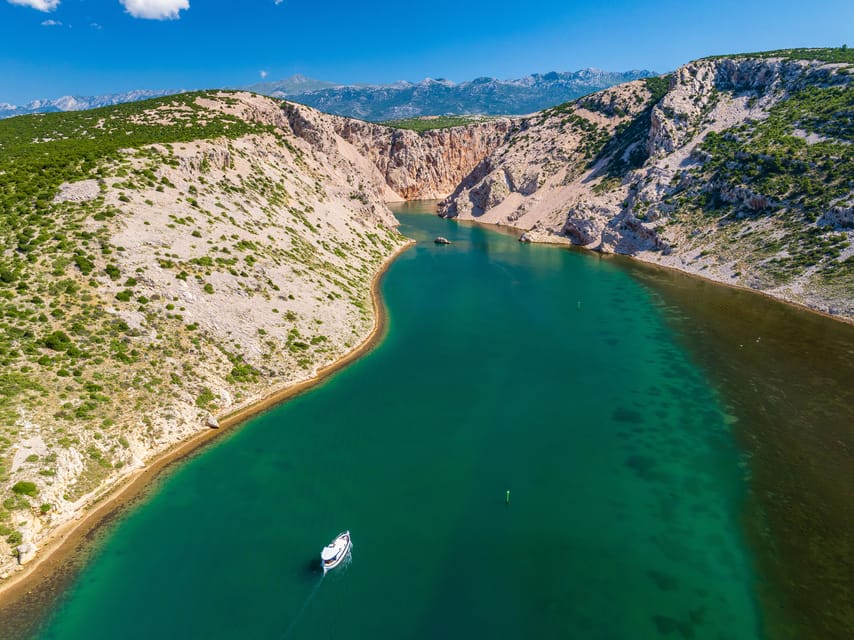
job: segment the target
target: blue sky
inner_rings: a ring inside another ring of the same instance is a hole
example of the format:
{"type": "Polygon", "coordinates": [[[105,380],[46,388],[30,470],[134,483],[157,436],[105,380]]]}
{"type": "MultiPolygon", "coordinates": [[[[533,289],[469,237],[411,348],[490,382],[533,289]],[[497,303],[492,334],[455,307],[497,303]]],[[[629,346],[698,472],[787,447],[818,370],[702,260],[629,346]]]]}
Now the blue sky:
{"type": "Polygon", "coordinates": [[[801,46],[854,46],[854,0],[814,0],[810,2],[783,0],[674,0],[586,2],[571,0],[504,1],[443,0],[415,3],[273,0],[0,0],[0,102],[21,103],[36,98],[53,98],[68,94],[88,95],[140,88],[197,88],[246,85],[260,80],[263,71],[271,81],[297,73],[338,82],[387,82],[442,77],[458,81],[481,76],[508,78],[539,72],[596,67],[609,70],[648,69],[664,72],[692,59],[706,55],[801,46]]]}

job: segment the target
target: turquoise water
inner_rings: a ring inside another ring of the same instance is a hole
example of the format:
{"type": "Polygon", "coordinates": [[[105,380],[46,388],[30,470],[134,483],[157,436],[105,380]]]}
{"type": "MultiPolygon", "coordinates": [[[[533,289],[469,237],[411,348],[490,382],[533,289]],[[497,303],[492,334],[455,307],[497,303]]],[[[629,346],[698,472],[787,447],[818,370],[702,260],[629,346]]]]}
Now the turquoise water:
{"type": "Polygon", "coordinates": [[[717,397],[671,334],[649,292],[617,264],[573,251],[525,245],[494,231],[443,220],[410,207],[399,214],[403,233],[420,241],[392,265],[381,287],[391,320],[388,335],[377,349],[314,390],[251,421],[169,475],[145,502],[118,523],[36,634],[43,639],[147,638],[421,638],[746,639],[763,637],[751,559],[738,521],[745,493],[745,469],[717,397]],[[344,528],[352,530],[352,563],[321,578],[316,568],[321,547],[344,528]],[[433,245],[436,234],[455,241],[450,247],[433,245]]]}

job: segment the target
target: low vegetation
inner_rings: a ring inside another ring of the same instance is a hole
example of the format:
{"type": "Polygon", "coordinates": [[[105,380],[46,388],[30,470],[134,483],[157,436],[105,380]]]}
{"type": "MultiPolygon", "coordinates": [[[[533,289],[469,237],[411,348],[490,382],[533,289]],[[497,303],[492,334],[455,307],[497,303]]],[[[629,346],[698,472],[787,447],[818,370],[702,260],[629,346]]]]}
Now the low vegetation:
{"type": "Polygon", "coordinates": [[[813,60],[822,62],[841,63],[854,63],[854,51],[846,45],[836,48],[796,48],[721,56],[714,56],[703,58],[708,60],[735,57],[745,57],[762,59],[779,58],[790,60],[813,60]]]}
{"type": "Polygon", "coordinates": [[[494,119],[500,116],[466,115],[448,115],[444,116],[428,116],[386,121],[379,123],[380,124],[394,128],[412,130],[418,132],[435,129],[443,129],[469,125],[494,119]]]}

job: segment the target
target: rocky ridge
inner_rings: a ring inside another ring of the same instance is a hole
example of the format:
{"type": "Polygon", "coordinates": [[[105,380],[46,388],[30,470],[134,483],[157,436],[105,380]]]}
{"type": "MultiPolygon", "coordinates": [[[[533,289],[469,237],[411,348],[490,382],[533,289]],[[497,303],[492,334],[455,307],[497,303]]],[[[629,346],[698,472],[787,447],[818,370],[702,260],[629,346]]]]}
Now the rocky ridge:
{"type": "Polygon", "coordinates": [[[647,79],[624,84],[523,119],[505,143],[485,158],[442,205],[442,215],[511,226],[520,230],[524,241],[576,244],[599,251],[624,254],[719,281],[742,286],[845,318],[854,318],[854,226],[851,215],[854,187],[850,181],[852,131],[849,114],[854,66],[850,63],[748,56],[701,60],[685,65],[666,78],[647,79]]]}

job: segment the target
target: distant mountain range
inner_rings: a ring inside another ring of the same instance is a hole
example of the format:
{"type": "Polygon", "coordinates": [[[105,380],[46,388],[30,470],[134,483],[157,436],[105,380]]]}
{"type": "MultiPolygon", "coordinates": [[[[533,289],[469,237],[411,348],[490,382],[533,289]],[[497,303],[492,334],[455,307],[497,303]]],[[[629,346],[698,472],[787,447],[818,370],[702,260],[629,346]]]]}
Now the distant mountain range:
{"type": "Polygon", "coordinates": [[[329,86],[300,91],[291,78],[281,83],[268,83],[246,87],[261,93],[305,104],[325,112],[373,121],[380,121],[430,115],[457,114],[482,114],[503,115],[531,113],[617,84],[657,74],[651,71],[610,72],[593,69],[579,71],[536,74],[513,80],[501,80],[485,77],[459,83],[441,79],[426,79],[416,83],[402,82],[386,85],[346,86],[329,86]]]}
{"type": "MultiPolygon", "coordinates": [[[[486,77],[458,83],[442,79],[425,79],[416,83],[404,81],[385,85],[342,85],[296,75],[281,81],[260,83],[240,88],[305,104],[325,112],[373,121],[381,121],[429,115],[458,114],[483,114],[502,115],[531,113],[617,84],[657,74],[647,70],[612,72],[593,69],[571,72],[554,72],[530,75],[520,79],[502,80],[486,77]]],[[[33,113],[82,110],[147,99],[180,92],[173,90],[135,90],[129,92],[86,97],[65,96],[55,100],[37,100],[21,106],[0,103],[0,118],[33,113]]]]}
{"type": "Polygon", "coordinates": [[[0,118],[35,113],[78,111],[159,97],[180,92],[173,90],[134,90],[128,92],[95,96],[64,96],[54,100],[35,100],[25,105],[18,106],[0,102],[0,118]]]}

